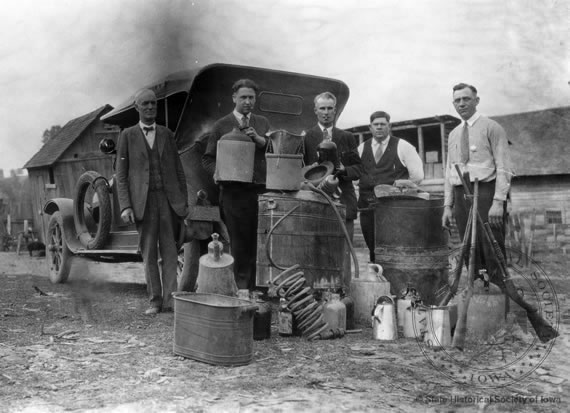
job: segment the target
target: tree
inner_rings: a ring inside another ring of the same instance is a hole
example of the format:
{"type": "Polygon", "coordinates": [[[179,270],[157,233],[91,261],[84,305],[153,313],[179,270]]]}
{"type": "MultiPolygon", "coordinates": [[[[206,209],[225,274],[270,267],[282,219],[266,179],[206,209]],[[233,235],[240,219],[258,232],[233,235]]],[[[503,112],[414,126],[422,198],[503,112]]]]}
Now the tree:
{"type": "Polygon", "coordinates": [[[46,143],[55,136],[59,133],[62,128],[60,125],[55,125],[50,128],[51,129],[47,129],[43,132],[42,139],[42,144],[46,143]]]}

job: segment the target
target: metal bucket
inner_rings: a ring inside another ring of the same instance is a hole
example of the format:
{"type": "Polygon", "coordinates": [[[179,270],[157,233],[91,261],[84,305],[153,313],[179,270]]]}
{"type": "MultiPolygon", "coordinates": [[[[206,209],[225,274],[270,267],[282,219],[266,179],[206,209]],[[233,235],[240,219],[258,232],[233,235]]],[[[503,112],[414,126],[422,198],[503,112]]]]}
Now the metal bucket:
{"type": "MultiPolygon", "coordinates": [[[[302,190],[290,193],[267,193],[259,196],[257,269],[256,282],[257,286],[266,286],[285,269],[298,263],[308,285],[314,288],[338,288],[342,286],[344,253],[346,245],[342,229],[331,206],[322,196],[311,191],[302,190]],[[270,263],[268,251],[272,261],[282,269],[277,268],[270,263]]],[[[343,219],[345,215],[345,206],[335,203],[343,219]]]]}
{"type": "Polygon", "coordinates": [[[299,190],[301,186],[301,182],[303,179],[302,167],[303,169],[303,155],[289,154],[278,154],[266,153],[267,176],[266,177],[266,188],[270,190],[299,190]]]}
{"type": "Polygon", "coordinates": [[[441,221],[443,210],[443,198],[435,198],[428,200],[412,198],[380,198],[374,205],[375,231],[375,250],[376,262],[382,266],[384,270],[383,274],[390,283],[392,294],[396,295],[410,286],[417,290],[424,304],[433,305],[438,303],[436,292],[448,282],[448,257],[449,253],[447,233],[441,229],[441,221]]]}
{"type": "Polygon", "coordinates": [[[253,317],[257,307],[248,301],[221,295],[201,293],[180,293],[174,293],[174,343],[173,350],[175,354],[203,362],[216,365],[233,366],[246,365],[252,361],[253,353],[253,317]]]}

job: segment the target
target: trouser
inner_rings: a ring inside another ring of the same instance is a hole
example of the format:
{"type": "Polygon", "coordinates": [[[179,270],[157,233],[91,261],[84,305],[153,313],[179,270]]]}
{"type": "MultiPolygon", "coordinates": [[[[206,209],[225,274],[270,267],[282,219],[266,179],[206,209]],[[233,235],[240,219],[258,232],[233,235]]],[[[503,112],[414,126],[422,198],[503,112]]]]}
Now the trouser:
{"type": "Polygon", "coordinates": [[[161,191],[149,191],[147,198],[143,220],[137,222],[137,230],[140,235],[140,249],[142,253],[147,290],[150,298],[150,303],[152,307],[172,308],[172,298],[171,293],[177,291],[177,274],[178,254],[175,235],[178,222],[178,218],[170,206],[165,193],[161,191]],[[160,271],[158,263],[159,253],[162,260],[162,271],[160,271]]]}
{"type": "MultiPolygon", "coordinates": [[[[490,276],[499,275],[498,261],[494,257],[492,246],[487,241],[483,232],[484,230],[479,224],[477,227],[477,237],[475,265],[475,274],[478,275],[480,269],[486,269],[490,276]]],[[[465,232],[471,204],[465,197],[465,192],[463,186],[454,186],[454,213],[456,222],[461,240],[463,240],[465,232]]],[[[493,202],[493,198],[495,193],[495,181],[489,182],[479,182],[478,189],[478,212],[481,217],[483,222],[488,222],[488,214],[493,202]]],[[[503,224],[499,226],[491,226],[492,232],[502,251],[505,256],[506,213],[506,201],[503,206],[503,224]]],[[[464,262],[469,264],[468,254],[464,262]]],[[[473,194],[473,184],[471,191],[473,194]]]]}
{"type": "MultiPolygon", "coordinates": [[[[347,243],[346,245],[346,249],[344,263],[344,271],[343,283],[344,287],[349,288],[350,286],[352,273],[351,268],[352,256],[347,243]]],[[[351,243],[353,243],[354,227],[354,219],[345,220],[345,224],[351,243]]]]}
{"type": "Polygon", "coordinates": [[[222,218],[229,232],[231,253],[234,259],[234,275],[236,283],[239,289],[255,289],[257,241],[258,207],[258,194],[263,192],[263,188],[244,184],[227,184],[220,187],[220,207],[222,218]]]}

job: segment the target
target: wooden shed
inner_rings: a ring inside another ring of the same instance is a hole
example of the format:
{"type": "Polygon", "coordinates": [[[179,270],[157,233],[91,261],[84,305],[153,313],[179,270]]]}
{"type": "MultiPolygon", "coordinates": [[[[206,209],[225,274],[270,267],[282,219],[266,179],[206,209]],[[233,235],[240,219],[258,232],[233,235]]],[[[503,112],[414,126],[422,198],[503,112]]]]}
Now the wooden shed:
{"type": "MultiPolygon", "coordinates": [[[[570,244],[570,151],[568,141],[570,129],[570,107],[559,107],[536,111],[491,117],[503,126],[511,143],[509,147],[514,175],[511,186],[511,229],[514,233],[514,238],[526,244],[526,252],[546,249],[555,250],[561,248],[566,253],[570,244]]],[[[514,245],[518,248],[525,249],[524,245],[514,245]]]]}
{"type": "Polygon", "coordinates": [[[119,132],[117,127],[103,123],[99,118],[113,109],[111,105],[105,105],[87,114],[69,121],[58,134],[48,141],[24,166],[28,171],[33,201],[33,220],[40,239],[44,240],[49,216],[43,214],[43,206],[48,199],[61,197],[74,199],[75,184],[82,173],[89,170],[94,170],[106,177],[111,177],[113,172],[113,157],[101,153],[99,149],[99,142],[105,138],[111,138],[116,142],[119,132]]]}

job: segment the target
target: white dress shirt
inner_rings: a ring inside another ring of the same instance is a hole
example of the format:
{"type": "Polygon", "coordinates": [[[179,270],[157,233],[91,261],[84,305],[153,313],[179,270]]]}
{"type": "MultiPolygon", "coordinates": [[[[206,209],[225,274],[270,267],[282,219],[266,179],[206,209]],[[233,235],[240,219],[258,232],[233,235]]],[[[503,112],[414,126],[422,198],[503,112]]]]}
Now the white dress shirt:
{"type": "Polygon", "coordinates": [[[152,148],[155,140],[156,134],[156,122],[151,125],[147,125],[139,121],[139,125],[142,131],[145,136],[150,147],[151,148],[152,148]],[[146,132],[143,128],[148,128],[150,127],[154,129],[151,131],[146,132]]]}

